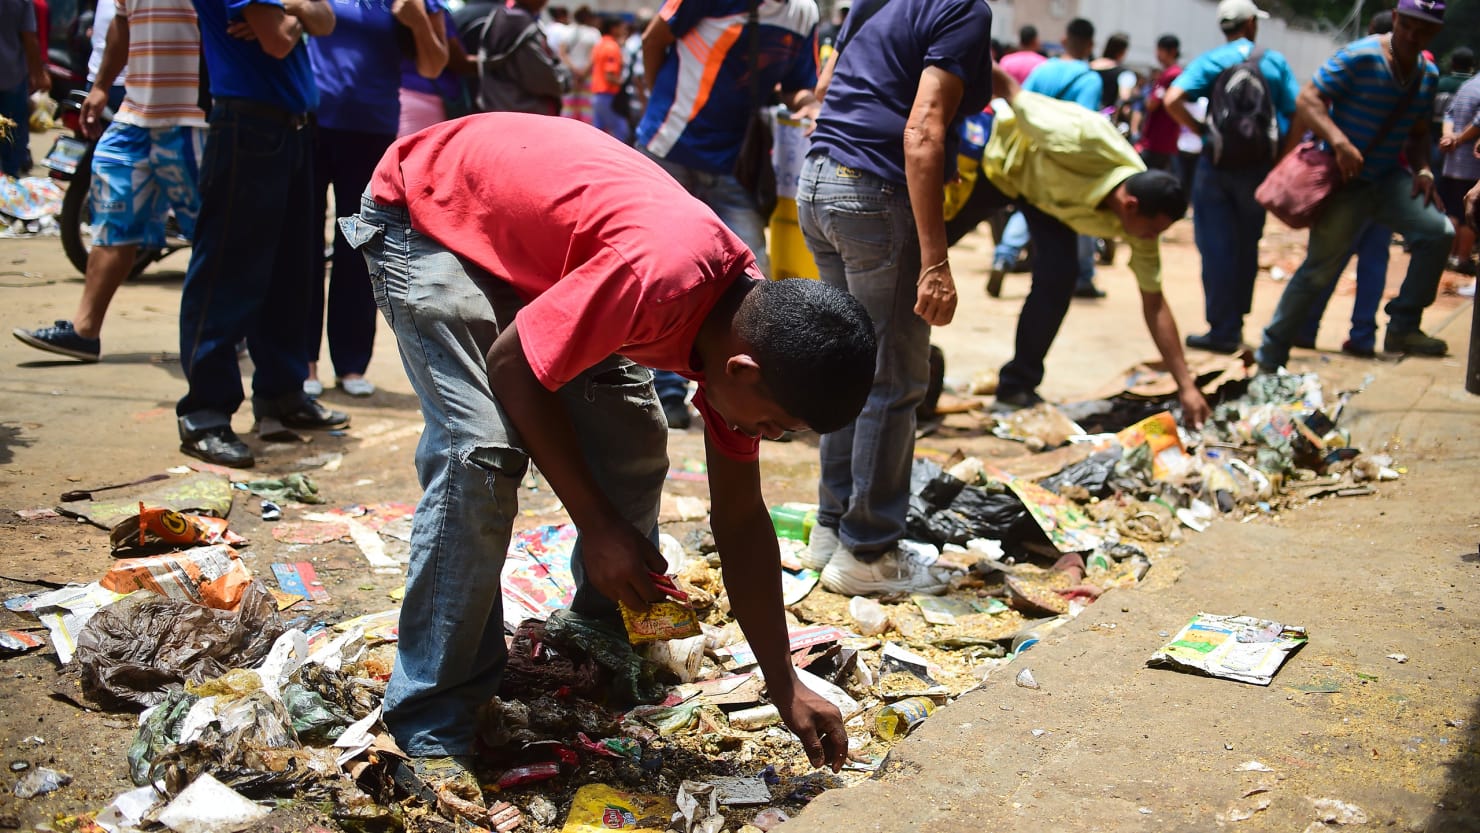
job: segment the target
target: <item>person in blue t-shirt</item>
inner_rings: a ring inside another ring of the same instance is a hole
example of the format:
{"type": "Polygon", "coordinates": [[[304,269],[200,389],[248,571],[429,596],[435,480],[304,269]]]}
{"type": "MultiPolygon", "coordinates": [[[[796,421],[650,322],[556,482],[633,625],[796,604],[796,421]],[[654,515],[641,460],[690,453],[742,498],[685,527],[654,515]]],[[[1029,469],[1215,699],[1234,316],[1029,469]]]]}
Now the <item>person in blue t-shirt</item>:
{"type": "MultiPolygon", "coordinates": [[[[1214,166],[1212,142],[1206,142],[1193,179],[1192,201],[1195,242],[1201,255],[1206,319],[1210,329],[1204,334],[1189,334],[1185,340],[1188,347],[1229,354],[1242,350],[1244,316],[1250,311],[1258,266],[1258,247],[1265,221],[1265,211],[1255,199],[1254,193],[1269,171],[1269,164],[1232,169],[1214,166]]],[[[1217,8],[1218,23],[1227,42],[1193,59],[1173,83],[1164,103],[1167,111],[1178,123],[1202,136],[1208,127],[1189,113],[1188,104],[1210,96],[1221,73],[1248,60],[1254,51],[1260,20],[1269,17],[1250,0],[1223,0],[1217,8]]],[[[1288,135],[1299,87],[1287,60],[1278,52],[1265,49],[1259,57],[1259,71],[1265,82],[1281,135],[1288,135]]]]}
{"type": "Polygon", "coordinates": [[[231,428],[231,417],[245,400],[236,346],[245,337],[254,365],[252,404],[259,433],[267,437],[297,428],[339,428],[348,424],[348,415],[325,408],[301,391],[307,371],[303,334],[313,273],[323,254],[316,248],[323,226],[314,218],[311,115],[319,102],[304,35],[327,36],[334,29],[334,8],[325,0],[194,0],[213,98],[205,153],[200,166],[201,207],[180,305],[181,363],[189,388],[176,407],[182,452],[218,465],[247,468],[255,464],[252,451],[231,428]]]}
{"type": "MultiPolygon", "coordinates": [[[[768,218],[761,215],[751,194],[735,179],[734,170],[753,111],[771,103],[772,91],[780,86],[781,100],[799,119],[814,119],[819,106],[812,89],[817,85],[816,38],[819,13],[815,0],[775,0],[755,3],[758,26],[748,23],[752,0],[679,0],[665,4],[642,35],[643,78],[650,86],[647,106],[637,129],[637,144],[693,195],[714,210],[724,224],[747,244],[755,255],[761,274],[771,274],[765,235],[768,218]],[[751,51],[757,52],[758,76],[751,73],[751,51]]],[[[682,430],[691,423],[685,403],[689,383],[673,372],[657,371],[655,382],[669,425],[682,430]]]]}
{"type": "Polygon", "coordinates": [[[1430,157],[1429,127],[1438,76],[1437,66],[1422,53],[1444,26],[1444,0],[1399,0],[1392,34],[1368,37],[1343,47],[1318,70],[1312,82],[1299,93],[1298,115],[1332,150],[1345,182],[1329,196],[1311,229],[1307,257],[1285,288],[1257,355],[1260,371],[1272,373],[1282,367],[1313,306],[1336,276],[1362,229],[1375,220],[1403,236],[1410,246],[1410,262],[1398,295],[1385,306],[1390,319],[1383,339],[1386,352],[1425,356],[1445,356],[1448,344],[1421,331],[1422,311],[1432,304],[1455,232],[1441,208],[1430,157]]]}
{"type": "Polygon", "coordinates": [[[990,41],[992,12],[984,0],[861,0],[846,19],[818,90],[823,102],[797,191],[799,222],[824,282],[847,289],[861,301],[874,322],[879,360],[867,405],[851,427],[822,436],[818,518],[804,559],[830,590],[849,595],[945,591],[946,578],[898,543],[904,536],[917,407],[926,394],[930,327],[951,323],[958,298],[949,260],[944,210],[944,184],[955,175],[960,122],[982,111],[992,96],[990,41]]]}
{"type": "MultiPolygon", "coordinates": [[[[329,188],[333,187],[335,207],[340,217],[352,215],[377,163],[396,138],[400,117],[401,51],[413,53],[417,74],[431,80],[440,75],[448,60],[445,13],[439,0],[329,0],[335,7],[336,25],[332,34],[310,40],[308,46],[320,99],[315,135],[315,213],[322,218],[327,212],[329,188]]],[[[364,375],[372,355],[377,313],[365,260],[335,232],[326,305],[324,280],[312,281],[310,319],[304,333],[309,364],[303,391],[315,398],[325,391],[318,374],[318,358],[327,320],[327,337],[339,389],[352,396],[370,396],[376,388],[364,375]]]]}

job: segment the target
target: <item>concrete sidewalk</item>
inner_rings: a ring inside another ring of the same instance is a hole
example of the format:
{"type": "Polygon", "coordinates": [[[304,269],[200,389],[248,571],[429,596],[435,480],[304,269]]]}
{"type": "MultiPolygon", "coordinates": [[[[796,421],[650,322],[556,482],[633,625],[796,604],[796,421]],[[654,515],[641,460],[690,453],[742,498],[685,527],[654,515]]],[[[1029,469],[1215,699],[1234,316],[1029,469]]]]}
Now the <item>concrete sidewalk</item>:
{"type": "MultiPolygon", "coordinates": [[[[1417,831],[1480,831],[1480,613],[1476,496],[1480,399],[1464,392],[1462,359],[1379,364],[1373,384],[1354,400],[1345,423],[1366,451],[1389,444],[1408,475],[1370,497],[1326,500],[1273,519],[1217,523],[1158,562],[1142,586],[1109,593],[1077,619],[930,720],[895,750],[880,778],[855,788],[825,793],[782,832],[820,831],[1143,830],[1303,830],[1318,817],[1309,799],[1335,798],[1363,808],[1370,827],[1417,831]],[[1311,638],[1267,688],[1144,667],[1147,658],[1196,612],[1254,615],[1308,627],[1311,638]],[[1042,690],[1017,687],[1013,677],[1023,668],[1031,668],[1042,690]],[[1240,771],[1252,759],[1273,771],[1240,771]],[[1297,687],[1338,690],[1311,694],[1297,687]]],[[[1462,357],[1469,334],[1470,309],[1462,306],[1445,320],[1441,333],[1462,357]]]]}

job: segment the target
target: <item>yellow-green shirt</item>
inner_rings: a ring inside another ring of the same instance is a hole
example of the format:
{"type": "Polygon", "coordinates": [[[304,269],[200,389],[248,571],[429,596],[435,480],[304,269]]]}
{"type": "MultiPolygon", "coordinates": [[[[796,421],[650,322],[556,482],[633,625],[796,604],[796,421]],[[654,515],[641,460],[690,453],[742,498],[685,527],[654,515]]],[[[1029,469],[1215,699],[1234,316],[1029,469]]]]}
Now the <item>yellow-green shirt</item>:
{"type": "Polygon", "coordinates": [[[1124,239],[1131,250],[1130,266],[1142,291],[1161,292],[1159,241],[1136,238],[1126,234],[1115,212],[1097,208],[1126,178],[1147,170],[1139,155],[1108,119],[1077,104],[1026,91],[1018,94],[1010,109],[997,102],[992,131],[982,159],[982,174],[1008,197],[1019,197],[1083,235],[1124,239]]]}

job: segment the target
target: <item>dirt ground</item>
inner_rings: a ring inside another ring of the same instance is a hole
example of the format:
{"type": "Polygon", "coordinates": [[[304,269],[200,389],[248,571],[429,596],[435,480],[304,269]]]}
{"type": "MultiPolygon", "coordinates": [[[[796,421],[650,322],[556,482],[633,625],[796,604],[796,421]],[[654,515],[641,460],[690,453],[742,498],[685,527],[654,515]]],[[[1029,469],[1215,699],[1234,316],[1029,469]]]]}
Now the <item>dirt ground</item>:
{"type": "MultiPolygon", "coordinates": [[[[1244,524],[1220,522],[1161,561],[1141,587],[1115,591],[1023,658],[1043,689],[1018,689],[1007,672],[941,712],[896,750],[882,777],[862,787],[827,793],[784,830],[1207,830],[1219,826],[1298,831],[1317,817],[1308,799],[1335,798],[1361,805],[1376,825],[1408,830],[1480,830],[1480,651],[1475,491],[1480,399],[1463,392],[1463,360],[1358,361],[1339,354],[1353,295],[1349,270],[1331,306],[1317,351],[1296,351],[1295,369],[1319,369],[1331,390],[1370,384],[1353,402],[1349,424],[1364,448],[1390,447],[1407,474],[1372,497],[1333,500],[1244,524]],[[1312,639],[1267,689],[1143,668],[1144,658],[1196,611],[1257,614],[1309,627],[1312,639]],[[1260,760],[1271,772],[1239,771],[1248,760],[1260,760]]],[[[172,404],[183,391],[177,351],[177,300],[187,255],[178,253],[120,292],[103,333],[104,359],[97,367],[55,360],[8,338],[0,346],[0,598],[101,575],[111,561],[104,533],[64,519],[21,521],[12,511],[54,505],[62,490],[129,481],[188,461],[178,452],[172,404]]],[[[61,815],[96,810],[129,785],[123,761],[133,717],[86,712],[52,696],[57,656],[48,648],[0,661],[0,759],[63,769],[76,781],[56,793],[23,802],[9,793],[10,775],[0,779],[0,827],[32,828],[61,815]]],[[[324,399],[354,416],[345,437],[314,436],[308,445],[254,445],[263,474],[290,472],[303,457],[342,451],[339,469],[313,473],[332,506],[418,499],[411,460],[421,421],[390,335],[382,326],[369,376],[381,390],[358,401],[331,390],[324,399]]],[[[1044,396],[1080,399],[1153,352],[1124,253],[1098,279],[1109,298],[1076,302],[1049,359],[1044,396]]],[[[1010,276],[1001,300],[982,293],[991,240],[972,236],[953,253],[963,301],[955,323],[934,335],[948,356],[947,380],[960,384],[1006,360],[1027,276],[1010,276]]],[[[331,621],[389,608],[398,577],[375,574],[349,543],[296,549],[271,539],[252,502],[237,500],[231,527],[253,541],[247,561],[257,575],[278,561],[312,560],[333,600],[309,611],[314,620],[331,621]]],[[[81,286],[55,238],[0,240],[0,286],[6,327],[32,327],[71,315],[81,286]]],[[[1167,293],[1184,332],[1202,332],[1201,291],[1190,222],[1171,229],[1163,246],[1167,293]]],[[[768,501],[815,500],[815,442],[768,443],[762,455],[768,501]]],[[[956,417],[919,444],[922,452],[965,453],[1026,464],[1021,446],[989,437],[971,417],[956,417]]],[[[1425,323],[1462,357],[1469,334],[1470,303],[1445,293],[1425,323]]],[[[1272,229],[1262,260],[1288,274],[1298,265],[1302,236],[1272,229]]],[[[1282,288],[1264,271],[1245,336],[1256,338],[1282,288]]],[[[671,435],[674,466],[702,458],[702,436],[695,430],[671,435]]],[[[526,494],[527,524],[561,521],[548,491],[526,494]]],[[[1394,246],[1389,290],[1395,290],[1408,259],[1394,246]]],[[[673,493],[705,496],[704,483],[672,482],[673,493]]],[[[35,625],[0,609],[0,629],[35,625]]],[[[244,437],[251,426],[245,411],[235,421],[244,437]]]]}

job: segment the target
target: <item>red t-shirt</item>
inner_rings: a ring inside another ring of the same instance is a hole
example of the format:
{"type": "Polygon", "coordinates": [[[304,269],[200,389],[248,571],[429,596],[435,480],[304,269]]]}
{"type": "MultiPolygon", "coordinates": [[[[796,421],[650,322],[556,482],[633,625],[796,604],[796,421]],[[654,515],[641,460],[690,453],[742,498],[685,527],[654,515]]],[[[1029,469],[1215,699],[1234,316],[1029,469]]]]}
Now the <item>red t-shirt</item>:
{"type": "Polygon", "coordinates": [[[1175,64],[1164,69],[1155,82],[1149,96],[1164,104],[1154,111],[1148,112],[1143,125],[1141,141],[1138,150],[1164,154],[1176,154],[1178,150],[1178,140],[1181,128],[1164,106],[1165,97],[1175,79],[1180,75],[1182,68],[1175,64]]]}
{"type": "Polygon", "coordinates": [[[442,123],[395,142],[380,162],[369,184],[373,198],[381,204],[408,208],[412,228],[510,285],[526,304],[515,317],[528,363],[543,386],[553,391],[614,353],[651,368],[674,371],[700,383],[694,400],[714,444],[730,458],[755,460],[759,441],[736,431],[706,403],[704,375],[690,366],[695,339],[708,312],[736,280],[761,278],[750,250],[709,210],[643,154],[590,126],[572,119],[513,113],[489,113],[442,123]]]}
{"type": "Polygon", "coordinates": [[[592,55],[592,65],[591,84],[593,94],[614,94],[621,91],[621,79],[624,67],[624,58],[621,45],[612,36],[603,36],[594,49],[592,55]],[[614,83],[607,80],[607,73],[614,75],[619,81],[614,83]]]}

